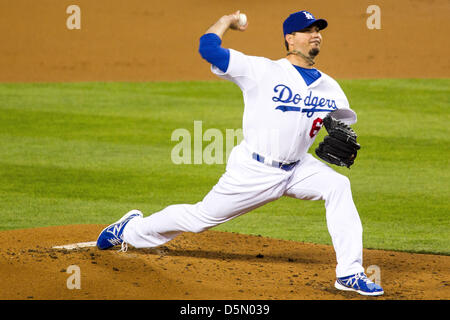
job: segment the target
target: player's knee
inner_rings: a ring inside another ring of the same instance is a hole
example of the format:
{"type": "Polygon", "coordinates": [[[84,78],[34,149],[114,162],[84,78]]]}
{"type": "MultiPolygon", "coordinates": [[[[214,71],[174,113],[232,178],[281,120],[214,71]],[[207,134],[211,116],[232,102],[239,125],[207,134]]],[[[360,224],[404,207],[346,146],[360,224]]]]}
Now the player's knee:
{"type": "Polygon", "coordinates": [[[205,231],[209,229],[210,227],[211,229],[211,226],[201,225],[202,226],[197,225],[199,226],[194,226],[191,231],[191,232],[196,233],[200,233],[205,231]]]}
{"type": "Polygon", "coordinates": [[[351,187],[350,180],[345,176],[341,174],[337,173],[336,173],[328,180],[329,182],[329,193],[331,194],[345,192],[350,191],[351,187]]]}
{"type": "Polygon", "coordinates": [[[215,225],[211,220],[208,215],[206,215],[201,209],[199,210],[198,210],[196,215],[195,218],[196,223],[193,225],[190,231],[194,233],[200,233],[205,231],[209,229],[215,225]]]}
{"type": "Polygon", "coordinates": [[[343,175],[339,174],[338,176],[339,178],[337,180],[337,187],[340,189],[350,189],[351,186],[349,178],[343,175]]]}

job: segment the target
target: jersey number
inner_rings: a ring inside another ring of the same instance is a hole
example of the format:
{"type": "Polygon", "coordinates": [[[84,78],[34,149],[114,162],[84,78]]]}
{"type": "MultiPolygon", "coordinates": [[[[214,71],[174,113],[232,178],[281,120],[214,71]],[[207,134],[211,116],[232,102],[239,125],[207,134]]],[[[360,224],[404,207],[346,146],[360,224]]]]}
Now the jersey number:
{"type": "Polygon", "coordinates": [[[312,127],[309,134],[312,139],[320,130],[322,126],[323,122],[321,118],[316,118],[313,122],[312,127]]]}

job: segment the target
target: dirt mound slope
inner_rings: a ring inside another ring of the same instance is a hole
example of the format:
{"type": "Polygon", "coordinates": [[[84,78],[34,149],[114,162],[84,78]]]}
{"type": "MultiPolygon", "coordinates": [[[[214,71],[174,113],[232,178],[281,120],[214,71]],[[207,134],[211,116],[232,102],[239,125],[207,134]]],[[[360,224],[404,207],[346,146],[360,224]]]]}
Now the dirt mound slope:
{"type": "MultiPolygon", "coordinates": [[[[31,299],[61,300],[108,299],[159,300],[254,300],[310,300],[371,299],[352,293],[339,291],[334,288],[335,272],[335,256],[332,246],[311,244],[217,231],[208,231],[198,234],[184,233],[164,246],[153,249],[139,249],[131,248],[126,252],[120,252],[116,249],[101,251],[94,247],[71,250],[55,250],[53,246],[84,242],[95,241],[103,225],[75,225],[6,231],[0,232],[0,266],[1,284],[0,299],[26,300],[31,299]],[[72,276],[76,275],[69,266],[79,266],[79,288],[68,289],[68,285],[77,283],[72,276]]],[[[376,265],[380,268],[380,280],[386,294],[376,299],[413,299],[450,299],[450,256],[445,256],[373,250],[364,250],[364,267],[376,265]]]]}

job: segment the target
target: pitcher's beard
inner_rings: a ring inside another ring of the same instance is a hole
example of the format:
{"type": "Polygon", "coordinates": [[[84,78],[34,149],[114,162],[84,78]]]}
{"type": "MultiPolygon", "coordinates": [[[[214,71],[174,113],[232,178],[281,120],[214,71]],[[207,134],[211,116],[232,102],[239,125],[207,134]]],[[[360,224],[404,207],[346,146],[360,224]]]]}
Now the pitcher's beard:
{"type": "Polygon", "coordinates": [[[310,50],[309,53],[308,53],[311,58],[314,58],[319,54],[320,50],[319,48],[314,48],[310,50]]]}

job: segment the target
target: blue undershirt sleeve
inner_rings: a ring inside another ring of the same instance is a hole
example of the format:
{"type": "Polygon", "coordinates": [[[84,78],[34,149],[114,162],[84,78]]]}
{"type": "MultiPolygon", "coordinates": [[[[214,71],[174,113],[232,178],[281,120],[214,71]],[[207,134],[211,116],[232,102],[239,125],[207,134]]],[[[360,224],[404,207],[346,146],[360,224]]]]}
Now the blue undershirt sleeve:
{"type": "Polygon", "coordinates": [[[224,48],[220,47],[222,42],[219,36],[214,33],[208,33],[203,35],[200,39],[199,52],[203,59],[204,59],[221,70],[224,74],[228,68],[230,57],[230,53],[229,49],[224,48]]]}

